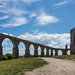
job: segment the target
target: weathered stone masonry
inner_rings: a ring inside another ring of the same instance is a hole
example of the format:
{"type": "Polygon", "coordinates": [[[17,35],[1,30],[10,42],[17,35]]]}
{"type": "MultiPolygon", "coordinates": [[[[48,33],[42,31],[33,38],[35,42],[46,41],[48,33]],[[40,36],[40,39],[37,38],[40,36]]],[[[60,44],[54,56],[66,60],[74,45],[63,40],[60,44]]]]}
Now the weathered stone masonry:
{"type": "Polygon", "coordinates": [[[72,29],[70,33],[71,35],[71,54],[75,54],[75,28],[73,29],[72,29]]]}
{"type": "MultiPolygon", "coordinates": [[[[65,49],[61,49],[57,48],[59,49],[55,48],[54,48],[40,44],[29,41],[18,38],[7,35],[3,34],[0,33],[0,60],[3,60],[3,50],[2,43],[5,38],[6,38],[10,39],[13,45],[13,54],[12,54],[14,59],[19,58],[19,51],[18,46],[20,42],[23,42],[26,48],[25,53],[25,57],[30,57],[30,50],[29,50],[31,43],[34,47],[34,56],[37,57],[38,55],[38,48],[40,45],[41,49],[41,56],[44,57],[44,48],[46,48],[46,56],[49,57],[49,48],[51,51],[51,56],[53,56],[53,50],[55,50],[55,55],[58,55],[58,50],[61,50],[64,56],[65,55],[66,55],[68,50],[69,50],[71,49],[67,49],[67,45],[65,49]]],[[[71,46],[72,46],[72,45],[71,44],[71,46]]]]}

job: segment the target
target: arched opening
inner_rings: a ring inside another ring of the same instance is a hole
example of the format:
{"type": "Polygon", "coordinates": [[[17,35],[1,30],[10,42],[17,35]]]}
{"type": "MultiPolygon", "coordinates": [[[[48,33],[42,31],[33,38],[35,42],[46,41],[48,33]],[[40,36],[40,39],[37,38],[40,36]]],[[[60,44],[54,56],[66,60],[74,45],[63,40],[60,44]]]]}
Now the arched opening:
{"type": "Polygon", "coordinates": [[[34,47],[32,43],[30,46],[30,55],[34,55],[34,47]]]}
{"type": "Polygon", "coordinates": [[[44,48],[44,56],[46,56],[46,48],[44,48]]]}
{"type": "Polygon", "coordinates": [[[51,50],[49,48],[49,56],[51,56],[51,50]]]}
{"type": "Polygon", "coordinates": [[[38,56],[41,56],[41,47],[39,45],[38,50],[38,56]]]}
{"type": "Polygon", "coordinates": [[[20,42],[18,46],[19,50],[19,57],[24,57],[25,55],[25,44],[22,42],[20,42]]]}
{"type": "Polygon", "coordinates": [[[53,50],[53,56],[55,56],[55,50],[53,50]]]}
{"type": "Polygon", "coordinates": [[[62,51],[60,50],[58,50],[58,54],[59,56],[62,55],[62,51]]]}
{"type": "Polygon", "coordinates": [[[2,43],[3,51],[3,55],[7,54],[8,53],[12,55],[13,53],[13,45],[12,41],[8,38],[5,38],[2,43]]]}
{"type": "Polygon", "coordinates": [[[67,53],[67,55],[70,55],[70,50],[68,50],[67,53]]]}

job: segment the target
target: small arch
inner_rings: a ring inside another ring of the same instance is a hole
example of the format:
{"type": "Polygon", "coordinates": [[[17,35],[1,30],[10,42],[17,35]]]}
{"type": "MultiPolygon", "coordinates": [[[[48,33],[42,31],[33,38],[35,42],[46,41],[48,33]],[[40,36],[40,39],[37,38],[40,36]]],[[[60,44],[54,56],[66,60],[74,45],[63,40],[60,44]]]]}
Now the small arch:
{"type": "Polygon", "coordinates": [[[55,56],[55,50],[53,50],[53,56],[55,56]]]}
{"type": "Polygon", "coordinates": [[[51,56],[51,50],[49,48],[49,56],[51,56]]]}
{"type": "Polygon", "coordinates": [[[41,56],[41,47],[39,45],[38,50],[38,56],[41,56]]]}
{"type": "Polygon", "coordinates": [[[3,51],[3,55],[7,54],[8,53],[13,54],[13,45],[12,41],[8,38],[5,38],[2,42],[3,51]]]}
{"type": "Polygon", "coordinates": [[[67,55],[70,55],[71,54],[69,49],[67,52],[67,55]]]}
{"type": "Polygon", "coordinates": [[[18,45],[19,51],[19,55],[20,57],[24,57],[25,55],[25,48],[26,50],[25,45],[23,42],[20,42],[18,45]]]}
{"type": "Polygon", "coordinates": [[[34,46],[35,45],[31,44],[29,50],[30,48],[30,55],[34,55],[34,46]]]}
{"type": "Polygon", "coordinates": [[[46,56],[46,48],[44,48],[44,56],[46,56]]]}
{"type": "Polygon", "coordinates": [[[60,50],[58,50],[58,54],[59,56],[62,55],[62,51],[60,50]]]}

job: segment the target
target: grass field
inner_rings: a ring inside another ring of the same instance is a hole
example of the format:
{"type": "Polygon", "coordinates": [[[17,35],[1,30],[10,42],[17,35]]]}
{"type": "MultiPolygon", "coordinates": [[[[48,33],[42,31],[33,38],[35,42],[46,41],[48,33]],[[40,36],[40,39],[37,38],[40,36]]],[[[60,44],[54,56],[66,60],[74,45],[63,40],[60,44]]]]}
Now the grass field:
{"type": "Polygon", "coordinates": [[[75,55],[63,55],[61,56],[53,56],[52,58],[62,59],[73,60],[75,61],[75,55]]]}
{"type": "Polygon", "coordinates": [[[24,75],[26,71],[32,71],[34,69],[44,65],[45,64],[49,64],[47,62],[40,58],[21,58],[19,59],[14,59],[6,61],[1,61],[0,64],[0,75],[24,75]]]}

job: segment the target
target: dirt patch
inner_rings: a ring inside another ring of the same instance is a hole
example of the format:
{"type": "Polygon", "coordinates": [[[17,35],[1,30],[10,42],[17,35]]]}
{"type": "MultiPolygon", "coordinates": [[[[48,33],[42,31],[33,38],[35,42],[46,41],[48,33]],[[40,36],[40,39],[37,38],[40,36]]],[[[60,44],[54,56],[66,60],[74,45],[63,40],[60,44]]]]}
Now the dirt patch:
{"type": "Polygon", "coordinates": [[[75,61],[68,60],[64,60],[52,58],[41,58],[43,59],[49,63],[49,64],[34,70],[32,72],[30,71],[25,73],[25,75],[75,75],[75,61]]]}

